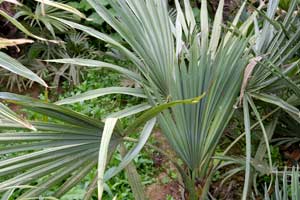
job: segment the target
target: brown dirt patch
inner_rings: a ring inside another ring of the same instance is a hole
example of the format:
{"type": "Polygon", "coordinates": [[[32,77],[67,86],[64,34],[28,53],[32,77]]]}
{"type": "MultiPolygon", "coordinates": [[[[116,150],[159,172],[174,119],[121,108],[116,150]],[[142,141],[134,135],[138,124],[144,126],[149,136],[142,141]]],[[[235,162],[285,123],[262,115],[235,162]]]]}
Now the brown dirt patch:
{"type": "Polygon", "coordinates": [[[181,200],[181,189],[179,186],[178,182],[174,181],[171,182],[167,184],[158,184],[160,183],[153,184],[147,187],[146,190],[146,194],[149,199],[150,200],[166,200],[168,196],[168,195],[172,196],[174,200],[181,200]]]}
{"type": "MultiPolygon", "coordinates": [[[[178,178],[174,178],[170,177],[170,172],[172,173],[176,173],[178,174],[176,169],[174,165],[163,155],[157,152],[153,155],[153,159],[155,167],[160,169],[162,171],[156,177],[157,182],[146,187],[146,196],[147,196],[149,200],[165,200],[169,197],[173,197],[174,200],[182,200],[182,197],[183,189],[180,183],[180,179],[178,178]]],[[[153,132],[153,136],[156,142],[156,146],[157,146],[169,155],[176,157],[176,155],[172,150],[167,140],[162,134],[160,131],[153,132]]]]}

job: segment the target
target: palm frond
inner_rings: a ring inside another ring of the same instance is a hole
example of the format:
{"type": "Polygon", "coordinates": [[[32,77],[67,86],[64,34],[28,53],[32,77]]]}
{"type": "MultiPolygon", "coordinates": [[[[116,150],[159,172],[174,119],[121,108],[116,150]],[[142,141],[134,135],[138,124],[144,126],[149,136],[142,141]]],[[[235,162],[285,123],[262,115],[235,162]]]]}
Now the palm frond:
{"type": "Polygon", "coordinates": [[[287,168],[284,169],[284,171],[276,171],[276,176],[274,192],[270,195],[267,189],[265,189],[265,194],[264,199],[267,200],[286,200],[290,199],[292,200],[296,200],[300,198],[300,185],[299,178],[300,176],[299,167],[293,167],[292,170],[287,170],[287,168]],[[281,175],[283,177],[280,179],[281,175]]]}
{"type": "MultiPolygon", "coordinates": [[[[2,146],[0,150],[0,154],[4,156],[0,161],[0,177],[2,181],[0,184],[0,191],[5,191],[12,187],[31,184],[37,179],[43,178],[43,181],[34,187],[25,191],[19,199],[39,196],[57,184],[61,184],[63,188],[58,188],[53,195],[58,198],[77,184],[97,165],[97,159],[100,141],[102,137],[103,123],[67,109],[48,103],[27,97],[6,93],[1,93],[1,99],[10,100],[27,108],[58,120],[55,122],[32,122],[39,131],[31,132],[5,132],[0,134],[0,143],[2,146]]],[[[119,142],[118,135],[114,134],[109,146],[110,152],[113,152],[119,142]]],[[[8,122],[1,124],[2,129],[23,129],[23,127],[8,122]]]]}

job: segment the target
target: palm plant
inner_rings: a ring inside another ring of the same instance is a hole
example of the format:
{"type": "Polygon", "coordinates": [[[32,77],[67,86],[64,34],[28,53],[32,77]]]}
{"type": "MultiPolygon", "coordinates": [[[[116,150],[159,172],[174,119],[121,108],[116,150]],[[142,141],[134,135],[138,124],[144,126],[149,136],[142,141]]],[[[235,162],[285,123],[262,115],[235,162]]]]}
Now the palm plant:
{"type": "Polygon", "coordinates": [[[299,167],[293,167],[292,170],[287,170],[285,167],[284,171],[280,172],[278,171],[276,172],[276,176],[274,192],[272,195],[270,195],[267,188],[265,188],[265,193],[264,200],[272,200],[270,199],[279,200],[286,200],[290,199],[292,200],[296,200],[300,198],[300,188],[299,175],[300,177],[299,171],[299,167]],[[279,176],[281,176],[282,174],[282,181],[280,181],[279,176]]]}
{"type": "MultiPolygon", "coordinates": [[[[21,63],[25,64],[33,71],[41,77],[48,78],[53,74],[54,79],[54,85],[57,86],[61,75],[68,69],[70,69],[69,75],[65,76],[77,84],[78,84],[80,75],[79,70],[75,70],[73,66],[64,66],[59,69],[55,66],[49,66],[37,60],[32,61],[38,54],[40,59],[45,59],[56,58],[66,53],[66,49],[71,50],[65,47],[63,43],[55,40],[59,40],[55,33],[62,33],[67,32],[70,28],[64,24],[48,16],[60,16],[65,19],[85,18],[84,14],[83,14],[76,9],[59,2],[34,0],[31,7],[17,1],[13,1],[16,5],[16,14],[12,17],[3,11],[0,11],[0,15],[17,27],[27,35],[39,40],[26,48],[27,53],[18,59],[21,63]],[[33,33],[39,33],[39,37],[32,34],[33,33]],[[43,38],[50,38],[54,40],[47,40],[43,38]],[[33,6],[35,10],[31,10],[33,6]],[[27,56],[30,60],[28,61],[27,56]]],[[[23,78],[4,69],[1,69],[1,82],[6,82],[6,87],[11,90],[17,87],[19,91],[26,89],[34,83],[23,78]]],[[[32,43],[32,40],[20,39],[16,39],[12,40],[7,40],[11,43],[5,45],[10,46],[20,43],[32,43]]],[[[77,45],[76,42],[81,41],[85,38],[79,36],[75,37],[71,34],[69,34],[70,40],[67,45],[72,44],[77,45]]],[[[68,52],[71,57],[76,56],[80,57],[80,55],[75,55],[71,52],[68,52]]],[[[3,41],[1,41],[0,46],[2,46],[3,41]]],[[[85,45],[83,48],[88,48],[85,45]]]]}
{"type": "MultiPolygon", "coordinates": [[[[80,33],[72,32],[67,35],[65,39],[65,43],[64,47],[59,49],[55,48],[52,50],[56,50],[55,54],[57,54],[51,58],[84,58],[88,59],[90,58],[94,58],[100,55],[100,51],[96,50],[89,42],[89,39],[86,34],[80,33]]],[[[72,86],[72,84],[76,85],[80,84],[83,67],[72,64],[65,64],[59,67],[59,68],[55,74],[54,79],[52,84],[56,86],[59,85],[60,80],[62,77],[68,80],[68,81],[72,86]]]]}
{"type": "MultiPolygon", "coordinates": [[[[254,21],[254,28],[255,34],[251,40],[254,57],[245,70],[243,85],[241,91],[240,102],[243,106],[244,115],[245,133],[239,136],[230,146],[230,148],[239,140],[246,135],[246,140],[247,146],[245,162],[239,163],[239,170],[233,170],[227,174],[233,175],[245,169],[245,182],[243,195],[245,199],[252,192],[251,188],[253,183],[253,191],[255,195],[259,195],[255,185],[257,176],[259,171],[264,175],[267,174],[272,175],[273,168],[269,143],[275,132],[279,116],[281,117],[280,112],[285,112],[292,118],[299,122],[299,109],[296,107],[299,106],[299,88],[298,84],[299,74],[299,58],[298,54],[300,47],[299,39],[300,39],[299,29],[295,28],[299,25],[299,18],[297,9],[297,1],[291,1],[289,8],[285,14],[281,15],[276,12],[278,7],[279,1],[275,0],[269,2],[266,13],[256,10],[264,20],[260,21],[255,16],[254,21]],[[260,126],[263,140],[261,140],[257,149],[253,149],[251,143],[252,128],[260,126]],[[262,170],[258,170],[253,163],[259,163],[265,167],[265,157],[267,157],[269,166],[262,170]],[[263,106],[268,110],[266,117],[262,117],[261,111],[266,111],[263,109],[259,109],[261,102],[268,104],[263,106]],[[257,121],[255,124],[251,124],[251,117],[250,110],[251,108],[257,121]],[[264,119],[273,117],[267,128],[263,121],[264,119]],[[251,155],[255,152],[253,157],[251,155]]],[[[234,162],[230,159],[229,164],[238,163],[234,162]]]]}
{"type": "MultiPolygon", "coordinates": [[[[158,117],[163,132],[178,155],[185,163],[189,169],[187,173],[183,171],[182,175],[189,192],[191,199],[195,199],[199,196],[205,196],[210,180],[210,171],[211,158],[218,141],[232,113],[242,74],[248,58],[245,52],[247,40],[241,36],[237,37],[228,35],[225,39],[220,39],[222,19],[223,2],[221,0],[209,41],[209,29],[206,2],[202,2],[201,28],[196,26],[195,20],[188,1],[185,1],[185,12],[183,12],[177,1],[177,19],[175,25],[170,24],[166,4],[160,1],[153,3],[147,1],[138,3],[131,1],[127,3],[119,2],[111,4],[120,16],[116,19],[102,6],[94,1],[88,1],[101,17],[109,24],[128,42],[134,53],[102,34],[84,26],[57,19],[107,42],[119,49],[127,55],[144,77],[137,79],[143,87],[151,106],[167,101],[190,98],[198,96],[202,93],[207,92],[206,98],[197,105],[181,105],[164,112],[158,117]],[[202,184],[195,192],[195,183],[200,180],[202,184]],[[142,13],[138,10],[146,10],[146,13],[142,13]],[[199,37],[199,31],[198,27],[201,31],[201,37],[199,37]],[[235,79],[233,83],[229,78],[235,79]]],[[[58,104],[73,103],[102,95],[101,91],[97,90],[58,102],[58,104]]],[[[106,66],[107,64],[98,61],[78,60],[61,60],[56,62],[72,62],[92,66],[106,66]]]]}
{"type": "Polygon", "coordinates": [[[62,23],[48,16],[59,16],[64,19],[73,19],[77,16],[85,18],[84,14],[83,14],[74,8],[63,3],[46,0],[47,1],[35,0],[35,5],[28,6],[24,5],[17,7],[17,11],[14,17],[15,19],[24,18],[25,21],[28,21],[28,23],[32,29],[38,29],[41,31],[45,32],[49,31],[53,38],[57,38],[55,32],[64,32],[68,31],[68,27],[62,23]]]}
{"type": "MultiPolygon", "coordinates": [[[[132,66],[126,67],[95,60],[81,59],[69,59],[51,60],[53,62],[74,64],[96,68],[108,68],[119,72],[138,83],[142,88],[130,88],[122,87],[102,88],[91,91],[56,102],[56,105],[8,93],[0,93],[1,98],[24,106],[29,109],[59,120],[64,123],[37,122],[36,126],[40,131],[33,133],[23,133],[24,137],[20,138],[18,133],[4,133],[2,142],[27,140],[28,144],[12,144],[9,152],[3,149],[4,154],[11,154],[10,158],[0,161],[0,166],[4,166],[0,177],[6,179],[0,185],[0,191],[12,190],[31,183],[35,180],[44,177],[40,184],[26,191],[20,198],[36,197],[43,194],[47,189],[63,182],[62,187],[52,195],[59,198],[81,180],[97,163],[98,156],[98,172],[87,193],[86,198],[88,200],[98,181],[98,198],[101,198],[105,181],[126,167],[131,166],[130,162],[139,152],[149,136],[154,126],[156,117],[162,130],[172,147],[183,164],[179,164],[176,158],[171,158],[183,178],[187,199],[205,199],[208,193],[214,164],[212,160],[216,147],[226,126],[234,111],[238,93],[241,88],[243,73],[249,60],[253,56],[249,47],[249,39],[246,35],[249,27],[259,12],[254,12],[243,24],[238,27],[239,18],[245,6],[245,2],[228,30],[223,30],[222,15],[224,0],[220,1],[212,26],[208,17],[207,4],[206,0],[201,0],[201,7],[200,26],[198,26],[188,0],[184,0],[184,10],[180,6],[179,1],[175,1],[177,13],[175,23],[170,19],[166,0],[145,0],[139,1],[131,0],[110,2],[111,7],[119,14],[116,18],[97,0],[87,0],[90,4],[101,17],[127,42],[128,46],[120,43],[108,35],[86,26],[52,16],[52,18],[106,42],[129,59],[132,66]],[[146,98],[148,103],[135,106],[109,116],[105,120],[104,126],[100,121],[91,119],[66,109],[59,105],[82,101],[113,93],[119,93],[146,98]],[[143,123],[147,123],[142,131],[137,145],[125,155],[120,165],[105,172],[105,166],[109,159],[107,152],[113,152],[124,141],[135,141],[129,136],[143,123]],[[145,111],[134,123],[124,130],[115,129],[118,119],[136,114],[145,111]],[[24,151],[25,155],[15,156],[14,152],[24,151]],[[82,162],[78,162],[79,157],[87,155],[82,162]],[[33,153],[28,153],[27,150],[37,150],[33,153]],[[89,166],[84,165],[89,161],[93,162],[89,166]],[[59,156],[49,155],[53,151],[59,156]],[[82,173],[78,173],[77,169],[82,169],[82,173]]],[[[244,106],[247,112],[249,95],[244,95],[244,106]]],[[[255,62],[276,62],[263,57],[255,62]]],[[[136,189],[135,194],[137,199],[144,198],[136,189]]],[[[247,170],[245,181],[249,180],[249,170],[247,170]]],[[[245,115],[247,129],[249,116],[245,115]]],[[[244,194],[244,200],[247,196],[246,188],[244,194]]],[[[3,125],[7,127],[16,127],[12,125],[3,125]]]]}
{"type": "MultiPolygon", "coordinates": [[[[262,117],[259,111],[257,101],[261,101],[269,104],[272,109],[271,113],[275,113],[283,110],[296,119],[299,119],[299,109],[295,106],[299,105],[300,89],[297,82],[298,73],[299,59],[297,52],[300,48],[300,30],[296,28],[299,22],[297,15],[297,1],[292,1],[288,11],[284,16],[276,16],[276,11],[278,7],[279,1],[274,0],[269,3],[266,14],[259,12],[264,19],[262,25],[261,29],[256,19],[254,24],[255,30],[255,38],[253,48],[256,60],[245,69],[248,73],[245,78],[244,90],[241,95],[244,95],[243,107],[247,142],[247,164],[245,177],[248,181],[250,177],[251,143],[250,117],[249,106],[253,111],[262,131],[263,140],[258,148],[254,158],[260,161],[264,161],[264,155],[267,154],[269,166],[270,174],[273,169],[269,142],[273,136],[277,121],[278,115],[274,117],[272,128],[268,131],[265,127],[262,121],[262,117]]],[[[244,193],[245,195],[248,188],[244,187],[244,193]]]]}
{"type": "MultiPolygon", "coordinates": [[[[249,53],[246,49],[248,40],[242,35],[236,36],[230,32],[222,32],[222,13],[224,2],[220,1],[219,6],[211,32],[207,12],[206,1],[202,1],[201,27],[196,25],[192,10],[188,1],[184,1],[185,7],[184,12],[176,0],[177,18],[175,23],[171,25],[166,2],[158,0],[154,1],[118,1],[110,4],[119,13],[119,18],[114,18],[107,9],[96,1],[90,0],[91,5],[103,19],[115,29],[131,47],[127,48],[106,35],[95,30],[63,19],[54,18],[64,23],[81,30],[112,45],[127,56],[140,73],[136,73],[125,68],[107,63],[93,60],[72,59],[56,60],[56,62],[67,63],[74,63],[94,67],[108,67],[123,73],[140,84],[143,89],[139,89],[144,93],[151,107],[165,103],[196,97],[206,92],[205,98],[199,104],[193,105],[180,105],[166,110],[158,115],[159,124],[179,158],[183,160],[187,169],[183,166],[177,165],[186,185],[188,198],[193,199],[206,196],[211,176],[210,170],[212,162],[211,157],[233,111],[233,107],[240,87],[242,74],[249,57],[249,53]],[[199,181],[204,184],[196,186],[199,181]],[[227,37],[220,37],[225,33],[227,37]]],[[[100,181],[103,177],[105,163],[106,145],[117,119],[123,116],[124,112],[116,115],[112,118],[108,118],[105,126],[101,144],[99,159],[98,174],[100,181]]],[[[73,103],[111,93],[128,93],[129,88],[105,88],[92,91],[57,102],[57,104],[73,103]]],[[[98,180],[98,190],[100,197],[103,183],[98,180]]],[[[148,105],[142,109],[138,105],[139,109],[131,108],[131,112],[135,109],[139,111],[147,109],[148,105]]],[[[132,129],[128,129],[123,133],[123,137],[128,135],[132,129]]],[[[2,98],[7,99],[7,94],[2,94],[2,98]]],[[[137,121],[133,126],[141,124],[137,121]]],[[[238,21],[238,16],[234,23],[238,21]]],[[[246,25],[242,28],[247,29],[246,25]]]]}
{"type": "MultiPolygon", "coordinates": [[[[39,77],[20,63],[6,54],[2,52],[0,52],[0,67],[1,67],[7,70],[36,82],[37,82],[46,87],[47,87],[47,84],[39,77]]],[[[11,110],[2,103],[0,101],[0,120],[5,119],[15,123],[20,124],[25,127],[35,130],[35,128],[29,123],[26,120],[22,119],[18,116],[11,110]]],[[[15,46],[26,43],[31,43],[34,41],[27,39],[10,39],[0,38],[0,49],[2,49],[11,46],[15,46]]],[[[24,30],[26,29],[21,25],[18,27],[24,30]]],[[[9,1],[7,1],[13,3],[17,3],[19,2],[9,1]]],[[[1,10],[2,14],[4,13],[1,10]]]]}
{"type": "MultiPolygon", "coordinates": [[[[74,186],[80,179],[90,172],[97,163],[96,157],[98,153],[100,139],[103,126],[102,122],[87,117],[59,106],[47,103],[24,96],[1,93],[2,97],[9,98],[34,111],[56,119],[56,123],[44,121],[38,122],[32,122],[35,128],[39,130],[38,132],[28,132],[21,127],[19,132],[0,133],[1,143],[5,146],[1,146],[0,155],[7,155],[1,159],[1,176],[0,191],[6,191],[7,200],[13,192],[19,188],[26,188],[26,185],[36,179],[47,176],[42,182],[20,196],[19,198],[37,197],[57,183],[61,184],[64,179],[68,178],[62,186],[51,196],[59,197],[74,186]],[[13,153],[17,153],[20,152],[29,152],[14,158],[13,153]],[[12,147],[8,142],[15,141],[12,147]]],[[[3,120],[1,127],[7,129],[19,127],[15,124],[3,120]]],[[[113,150],[118,142],[117,131],[111,143],[113,150]]],[[[90,197],[85,198],[90,200],[90,197]]]]}

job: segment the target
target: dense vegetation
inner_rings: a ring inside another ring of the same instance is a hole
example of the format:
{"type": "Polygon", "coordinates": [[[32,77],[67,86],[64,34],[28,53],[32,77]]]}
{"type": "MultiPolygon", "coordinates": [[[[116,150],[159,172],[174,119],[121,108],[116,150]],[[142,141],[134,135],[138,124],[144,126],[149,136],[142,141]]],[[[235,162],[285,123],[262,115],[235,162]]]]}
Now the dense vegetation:
{"type": "Polygon", "coordinates": [[[19,199],[168,199],[257,199],[296,200],[300,199],[299,163],[300,159],[300,78],[300,2],[296,0],[245,1],[145,0],[79,0],[60,1],[42,0],[0,0],[0,71],[0,198],[4,200],[19,199]]]}

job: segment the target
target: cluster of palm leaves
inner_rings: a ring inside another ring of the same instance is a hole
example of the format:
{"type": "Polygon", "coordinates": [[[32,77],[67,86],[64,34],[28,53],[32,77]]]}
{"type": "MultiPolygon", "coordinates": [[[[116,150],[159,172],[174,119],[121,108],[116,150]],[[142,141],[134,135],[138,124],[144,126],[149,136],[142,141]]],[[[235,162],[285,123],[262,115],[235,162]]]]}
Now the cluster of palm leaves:
{"type": "Polygon", "coordinates": [[[296,200],[300,198],[300,185],[299,178],[300,176],[299,167],[294,167],[290,170],[284,169],[284,171],[276,171],[276,176],[274,193],[270,195],[266,186],[265,191],[264,200],[286,200],[290,199],[292,200],[296,200]],[[282,176],[282,179],[279,178],[279,176],[282,176]]]}
{"type": "MultiPolygon", "coordinates": [[[[47,88],[47,84],[39,77],[20,63],[6,54],[2,52],[0,52],[0,65],[1,67],[14,73],[39,83],[47,88]]],[[[18,117],[16,114],[7,107],[4,104],[0,103],[0,108],[1,106],[0,113],[0,119],[5,118],[10,120],[16,123],[22,124],[25,127],[30,128],[34,128],[27,122],[18,117]]],[[[0,38],[0,49],[6,48],[10,46],[15,46],[26,43],[31,43],[34,41],[27,39],[12,39],[0,38]]],[[[24,27],[19,27],[22,29],[26,31],[24,27]]],[[[12,1],[12,3],[18,3],[13,1],[12,1]]],[[[4,14],[3,10],[0,12],[4,14]]]]}
{"type": "MultiPolygon", "coordinates": [[[[271,152],[269,144],[272,138],[279,127],[277,121],[285,115],[299,122],[299,88],[298,84],[299,72],[299,49],[300,45],[299,41],[300,33],[297,27],[299,24],[299,17],[297,17],[297,1],[292,1],[288,10],[283,16],[276,16],[279,1],[270,1],[267,8],[267,12],[263,13],[259,10],[257,11],[264,19],[261,26],[256,18],[254,18],[254,35],[251,40],[253,54],[254,58],[250,60],[249,65],[245,68],[244,82],[241,91],[240,103],[242,104],[244,113],[245,132],[230,145],[230,148],[245,135],[247,144],[246,157],[246,163],[239,160],[229,159],[228,164],[238,163],[243,166],[231,171],[230,176],[246,169],[245,178],[249,184],[253,183],[253,187],[256,195],[258,195],[258,191],[255,184],[258,173],[263,174],[272,174],[273,168],[271,157],[271,152]],[[263,138],[258,147],[253,149],[251,145],[251,136],[254,132],[253,130],[256,126],[260,127],[259,137],[263,138]],[[252,110],[257,122],[251,122],[251,109],[252,110]],[[256,165],[259,164],[263,165],[265,169],[259,169],[256,165]],[[264,106],[266,110],[261,109],[261,103],[265,103],[264,106]],[[266,154],[268,165],[264,162],[266,154]],[[263,117],[262,112],[267,113],[263,117]],[[266,118],[270,121],[265,123],[266,118]],[[252,176],[253,180],[250,180],[252,176]]],[[[244,197],[248,194],[249,185],[245,183],[244,190],[244,197]]]]}
{"type": "Polygon", "coordinates": [[[299,68],[300,33],[296,0],[292,1],[289,10],[283,15],[276,15],[279,1],[275,0],[268,2],[267,13],[263,4],[250,13],[246,20],[240,21],[241,15],[245,13],[246,1],[241,7],[232,23],[224,24],[223,17],[224,0],[220,0],[214,20],[209,19],[206,0],[201,1],[201,16],[194,16],[189,0],[184,0],[181,5],[179,1],[175,0],[176,16],[174,20],[169,14],[167,0],[143,0],[111,1],[110,6],[119,14],[116,18],[98,0],[87,0],[100,17],[104,20],[126,41],[126,45],[105,34],[87,26],[54,16],[47,16],[52,19],[81,31],[107,43],[130,61],[130,66],[121,66],[96,60],[82,59],[66,59],[48,60],[51,62],[80,65],[95,68],[107,68],[116,71],[139,84],[138,88],[119,87],[101,88],[94,90],[53,103],[9,93],[0,93],[0,98],[46,116],[44,121],[31,123],[37,131],[29,132],[23,127],[4,119],[0,125],[6,131],[0,134],[0,143],[4,145],[0,150],[3,157],[0,161],[0,189],[6,199],[17,190],[23,191],[19,199],[30,198],[37,198],[55,186],[61,185],[51,196],[59,198],[77,184],[97,166],[97,170],[84,198],[89,200],[94,191],[98,188],[98,198],[101,199],[105,186],[105,182],[122,170],[126,169],[136,199],[144,199],[143,188],[138,183],[139,177],[131,161],[136,157],[146,143],[157,120],[161,129],[178,157],[170,159],[179,171],[186,190],[185,199],[206,199],[209,195],[209,188],[214,171],[221,166],[212,159],[217,146],[230,119],[239,105],[243,107],[245,132],[230,145],[229,149],[241,138],[246,137],[246,159],[235,159],[224,156],[218,157],[223,160],[221,165],[238,164],[242,165],[234,172],[245,171],[245,181],[242,199],[246,199],[252,195],[259,195],[257,189],[251,190],[259,171],[268,174],[274,173],[269,145],[278,121],[279,112],[283,111],[299,122],[299,96],[300,92],[297,80],[299,68]],[[61,106],[115,93],[130,95],[146,99],[147,103],[140,104],[110,115],[103,119],[92,119],[61,106]],[[263,139],[257,149],[251,149],[251,133],[254,126],[260,126],[263,139]],[[121,151],[123,158],[119,166],[105,170],[111,154],[117,150],[121,151]],[[135,121],[124,130],[117,126],[119,120],[138,114],[135,121]],[[270,112],[266,117],[261,115],[258,106],[261,101],[268,103],[270,112]],[[130,150],[124,149],[124,141],[137,143],[130,150]],[[139,140],[132,139],[131,135],[140,130],[139,140]],[[272,119],[266,128],[264,120],[268,117],[272,119]],[[252,124],[254,117],[258,121],[252,124]],[[12,129],[21,131],[8,131],[12,129]]]}
{"type": "MultiPolygon", "coordinates": [[[[17,39],[11,40],[11,42],[26,43],[29,45],[22,47],[23,52],[19,52],[22,56],[18,57],[18,61],[27,66],[31,71],[33,71],[43,79],[52,82],[51,86],[58,86],[63,78],[69,81],[71,85],[79,85],[81,78],[81,74],[82,68],[74,65],[66,64],[62,66],[53,65],[40,61],[43,60],[57,58],[64,58],[68,57],[72,58],[76,57],[87,58],[94,58],[101,55],[101,52],[90,45],[86,35],[72,31],[68,26],[50,17],[51,16],[59,16],[64,19],[73,20],[80,19],[80,17],[86,19],[85,15],[76,9],[60,2],[32,0],[23,4],[17,1],[13,1],[17,6],[14,7],[16,13],[12,17],[3,11],[0,12],[0,16],[11,21],[11,23],[17,26],[23,26],[22,30],[26,29],[26,34],[33,33],[40,36],[34,38],[39,39],[33,43],[33,40],[17,39]],[[49,39],[47,40],[41,38],[43,38],[49,39]]],[[[30,80],[26,79],[10,72],[4,69],[0,69],[1,73],[0,80],[1,84],[6,84],[6,88],[12,91],[17,88],[20,91],[30,88],[34,83],[30,80]]]]}

